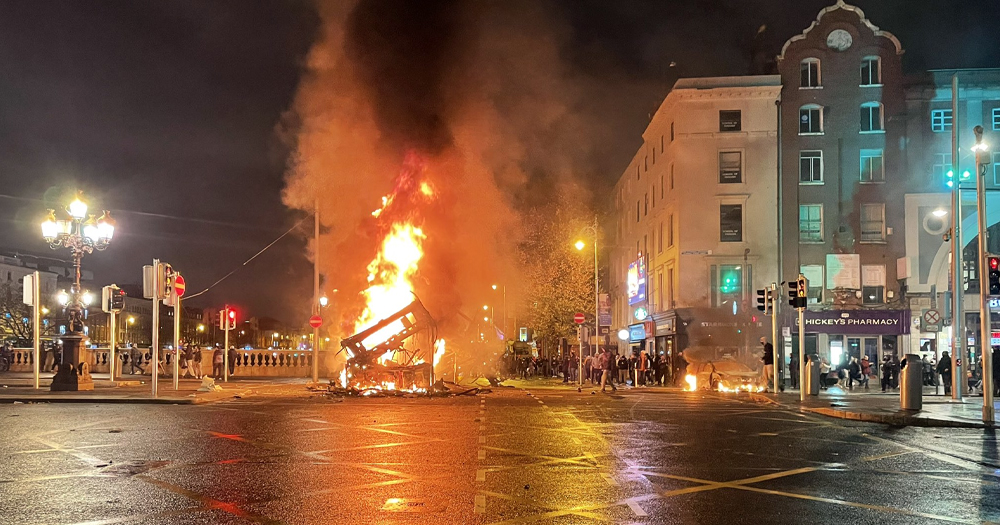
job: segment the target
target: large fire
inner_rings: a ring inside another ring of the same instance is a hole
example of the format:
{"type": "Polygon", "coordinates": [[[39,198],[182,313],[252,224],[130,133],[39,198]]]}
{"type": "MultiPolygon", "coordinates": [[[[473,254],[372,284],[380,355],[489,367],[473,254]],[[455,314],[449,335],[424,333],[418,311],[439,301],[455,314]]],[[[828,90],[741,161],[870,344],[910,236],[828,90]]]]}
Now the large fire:
{"type": "MultiPolygon", "coordinates": [[[[391,192],[381,198],[381,206],[370,214],[376,222],[376,230],[382,236],[376,254],[367,267],[367,288],[360,293],[364,301],[364,309],[354,323],[354,333],[361,333],[392,317],[415,301],[414,283],[424,251],[425,234],[420,214],[420,208],[434,201],[436,195],[433,186],[428,180],[422,163],[416,155],[409,154],[391,192]]],[[[346,368],[340,375],[340,385],[345,388],[355,388],[367,395],[381,391],[423,392],[427,390],[416,385],[417,374],[401,370],[425,364],[425,357],[415,352],[393,347],[377,358],[378,367],[362,366],[353,370],[346,368]],[[373,367],[383,371],[383,367],[391,368],[393,372],[385,371],[373,375],[373,367]]],[[[361,344],[364,348],[371,349],[389,341],[407,328],[407,317],[401,317],[363,336],[361,344]]],[[[444,339],[439,339],[434,342],[433,364],[437,363],[444,351],[444,339]]]]}

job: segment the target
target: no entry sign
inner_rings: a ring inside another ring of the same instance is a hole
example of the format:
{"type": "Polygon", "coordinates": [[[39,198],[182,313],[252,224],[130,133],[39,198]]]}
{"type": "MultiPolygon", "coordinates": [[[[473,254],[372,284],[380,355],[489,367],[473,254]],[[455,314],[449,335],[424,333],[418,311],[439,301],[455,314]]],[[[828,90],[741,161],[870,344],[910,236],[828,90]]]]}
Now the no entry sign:
{"type": "Polygon", "coordinates": [[[186,287],[184,278],[178,273],[175,277],[174,284],[174,292],[177,297],[182,297],[185,292],[185,287],[186,287]]]}
{"type": "Polygon", "coordinates": [[[577,313],[574,315],[574,319],[575,323],[580,324],[584,323],[585,319],[585,315],[582,313],[577,313]]]}
{"type": "Polygon", "coordinates": [[[313,315],[309,320],[309,322],[310,326],[314,328],[318,328],[322,325],[323,321],[321,317],[318,315],[313,315]]]}

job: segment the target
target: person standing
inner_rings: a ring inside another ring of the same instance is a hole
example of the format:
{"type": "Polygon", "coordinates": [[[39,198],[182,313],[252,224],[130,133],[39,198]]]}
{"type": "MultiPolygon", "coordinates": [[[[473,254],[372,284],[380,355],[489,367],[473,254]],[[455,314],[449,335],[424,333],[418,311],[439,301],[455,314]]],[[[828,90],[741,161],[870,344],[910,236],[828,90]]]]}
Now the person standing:
{"type": "Polygon", "coordinates": [[[800,365],[798,352],[793,351],[789,357],[789,371],[791,388],[795,389],[799,387],[800,370],[800,365]]]}
{"type": "Polygon", "coordinates": [[[585,373],[584,377],[589,379],[593,385],[593,376],[591,372],[593,365],[594,358],[592,356],[588,355],[584,360],[583,364],[585,373]]]}
{"type": "Polygon", "coordinates": [[[760,340],[763,350],[763,357],[762,355],[764,377],[765,381],[765,391],[770,391],[771,388],[776,386],[774,382],[774,352],[773,345],[767,341],[765,337],[761,337],[760,340]]]}
{"type": "Polygon", "coordinates": [[[614,383],[614,377],[616,365],[616,358],[608,349],[604,349],[603,353],[602,362],[604,368],[601,380],[602,392],[606,392],[606,387],[609,383],[613,392],[618,391],[614,383]]]}
{"type": "Polygon", "coordinates": [[[213,353],[213,377],[217,379],[222,379],[223,375],[223,364],[224,356],[223,351],[220,347],[216,347],[213,353]]]}
{"type": "Polygon", "coordinates": [[[204,375],[201,367],[202,359],[202,352],[200,346],[196,345],[192,345],[190,364],[190,369],[193,376],[197,379],[201,379],[204,375]]]}
{"type": "Polygon", "coordinates": [[[235,375],[235,369],[237,357],[237,352],[234,346],[230,346],[228,353],[228,358],[229,376],[231,377],[235,375]]]}
{"type": "Polygon", "coordinates": [[[936,372],[941,375],[941,379],[944,386],[944,395],[951,395],[952,377],[952,368],[951,357],[947,351],[943,351],[937,366],[936,372]]]}
{"type": "Polygon", "coordinates": [[[869,380],[871,373],[871,364],[867,355],[864,355],[860,363],[861,373],[861,382],[863,385],[865,390],[869,390],[869,380]]]}

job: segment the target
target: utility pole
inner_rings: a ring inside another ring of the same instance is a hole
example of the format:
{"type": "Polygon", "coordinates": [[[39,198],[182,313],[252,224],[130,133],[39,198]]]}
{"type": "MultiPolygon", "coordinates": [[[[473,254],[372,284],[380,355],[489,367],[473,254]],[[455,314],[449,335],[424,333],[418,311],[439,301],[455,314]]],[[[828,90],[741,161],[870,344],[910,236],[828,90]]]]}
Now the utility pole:
{"type": "Polygon", "coordinates": [[[229,340],[229,333],[231,324],[230,319],[230,308],[227,304],[223,313],[223,321],[225,324],[223,357],[224,365],[224,382],[228,382],[228,378],[229,374],[228,370],[229,366],[228,360],[229,340]]]}
{"type": "Polygon", "coordinates": [[[179,390],[179,366],[181,347],[181,342],[180,338],[181,330],[181,318],[182,312],[180,295],[174,298],[174,329],[173,333],[174,345],[173,380],[173,386],[175,391],[179,390]]]}
{"type": "Polygon", "coordinates": [[[154,259],[152,267],[153,269],[154,288],[152,300],[152,323],[151,364],[150,362],[152,396],[155,398],[158,394],[158,377],[159,355],[159,306],[162,296],[161,283],[159,279],[160,263],[159,259],[154,259]]]}
{"type": "Polygon", "coordinates": [[[598,258],[598,220],[595,214],[593,227],[594,229],[594,276],[595,298],[595,347],[599,352],[600,330],[599,285],[598,258]]]}
{"type": "MultiPolygon", "coordinates": [[[[314,293],[312,303],[312,311],[314,315],[318,315],[320,308],[319,304],[320,298],[320,294],[319,290],[320,286],[319,261],[320,243],[319,237],[320,227],[319,202],[317,198],[315,202],[314,215],[314,293]]],[[[319,327],[313,327],[313,351],[312,374],[312,383],[318,383],[319,369],[319,327]]],[[[433,352],[432,354],[432,369],[433,367],[433,352]]]]}
{"type": "Polygon", "coordinates": [[[771,334],[773,367],[773,392],[776,394],[779,390],[779,378],[780,372],[783,366],[779,358],[778,342],[777,338],[778,330],[778,317],[777,313],[778,303],[778,287],[777,283],[772,282],[769,287],[767,300],[771,303],[770,307],[771,319],[771,334]]]}
{"type": "Polygon", "coordinates": [[[34,389],[38,390],[40,387],[41,348],[40,335],[41,331],[40,296],[40,272],[36,270],[32,274],[30,286],[32,313],[33,341],[33,349],[34,357],[33,361],[34,383],[34,389]]]}
{"type": "Polygon", "coordinates": [[[961,359],[965,345],[965,325],[963,301],[963,276],[962,261],[964,245],[961,233],[962,210],[961,206],[961,189],[959,173],[959,123],[958,100],[959,86],[957,74],[952,79],[952,195],[951,226],[952,276],[951,280],[952,294],[952,386],[952,396],[955,401],[962,401],[964,386],[961,359]]]}
{"type": "MultiPolygon", "coordinates": [[[[989,279],[989,255],[987,251],[986,186],[986,164],[981,161],[988,147],[982,142],[983,126],[976,126],[974,130],[976,142],[972,149],[975,154],[977,189],[977,206],[979,233],[979,260],[981,349],[982,353],[981,368],[983,399],[982,418],[984,423],[993,424],[994,418],[991,329],[991,321],[989,303],[990,292],[989,279]]],[[[959,386],[955,384],[953,389],[959,386]]]]}

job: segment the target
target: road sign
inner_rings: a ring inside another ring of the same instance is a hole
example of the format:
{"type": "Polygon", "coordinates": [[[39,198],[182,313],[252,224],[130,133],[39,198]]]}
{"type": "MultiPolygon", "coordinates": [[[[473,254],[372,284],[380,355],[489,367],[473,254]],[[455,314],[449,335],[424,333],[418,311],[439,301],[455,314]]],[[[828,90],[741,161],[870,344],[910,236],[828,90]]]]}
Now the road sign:
{"type": "Polygon", "coordinates": [[[183,297],[185,290],[185,281],[181,274],[177,273],[174,280],[174,292],[177,297],[183,297]]]}
{"type": "Polygon", "coordinates": [[[318,315],[313,315],[309,320],[309,322],[310,326],[314,328],[318,328],[322,325],[323,321],[321,317],[318,315]]]}
{"type": "Polygon", "coordinates": [[[921,322],[921,330],[925,332],[937,332],[941,331],[941,327],[942,317],[939,311],[932,309],[927,309],[922,311],[921,322]]]}
{"type": "Polygon", "coordinates": [[[581,324],[585,322],[585,314],[581,313],[576,313],[574,316],[574,322],[577,324],[581,324]]]}

